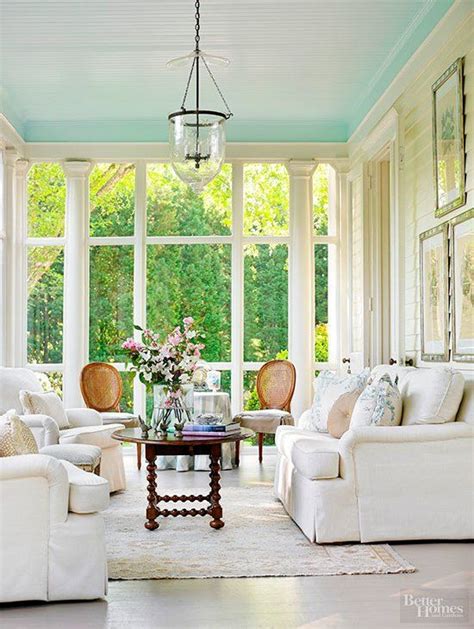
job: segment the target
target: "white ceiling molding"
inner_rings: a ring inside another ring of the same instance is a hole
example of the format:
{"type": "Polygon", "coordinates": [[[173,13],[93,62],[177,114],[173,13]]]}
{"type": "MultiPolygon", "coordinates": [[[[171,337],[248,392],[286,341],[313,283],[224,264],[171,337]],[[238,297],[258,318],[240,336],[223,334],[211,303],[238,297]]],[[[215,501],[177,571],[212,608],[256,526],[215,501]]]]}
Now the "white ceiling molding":
{"type": "Polygon", "coordinates": [[[7,119],[4,114],[0,113],[0,140],[4,144],[6,148],[14,148],[19,152],[20,156],[24,157],[26,150],[26,144],[11,123],[7,119]]]}
{"type": "Polygon", "coordinates": [[[349,138],[350,152],[354,152],[353,146],[361,141],[369,133],[406,89],[429,64],[433,57],[433,51],[439,52],[453,35],[463,24],[468,17],[473,14],[472,2],[464,0],[457,0],[412,56],[358,126],[349,138]]]}
{"type": "MultiPolygon", "coordinates": [[[[169,145],[165,143],[26,143],[25,148],[25,157],[37,161],[43,160],[48,161],[67,159],[119,160],[117,161],[141,159],[146,160],[169,161],[169,145]]],[[[340,160],[347,160],[348,154],[347,143],[302,143],[298,142],[278,143],[231,143],[227,142],[226,161],[249,161],[253,160],[264,161],[277,161],[289,159],[317,159],[329,161],[335,164],[340,160]]]]}

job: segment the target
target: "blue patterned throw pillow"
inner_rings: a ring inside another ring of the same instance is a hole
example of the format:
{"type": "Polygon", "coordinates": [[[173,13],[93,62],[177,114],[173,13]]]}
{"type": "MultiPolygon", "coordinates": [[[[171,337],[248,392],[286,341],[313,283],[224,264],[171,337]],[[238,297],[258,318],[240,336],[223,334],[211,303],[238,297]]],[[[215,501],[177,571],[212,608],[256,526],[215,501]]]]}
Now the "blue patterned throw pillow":
{"type": "Polygon", "coordinates": [[[386,374],[375,382],[368,384],[357,400],[351,418],[350,429],[363,426],[396,426],[400,424],[402,413],[402,400],[400,392],[397,386],[393,384],[388,374],[386,374]]]}

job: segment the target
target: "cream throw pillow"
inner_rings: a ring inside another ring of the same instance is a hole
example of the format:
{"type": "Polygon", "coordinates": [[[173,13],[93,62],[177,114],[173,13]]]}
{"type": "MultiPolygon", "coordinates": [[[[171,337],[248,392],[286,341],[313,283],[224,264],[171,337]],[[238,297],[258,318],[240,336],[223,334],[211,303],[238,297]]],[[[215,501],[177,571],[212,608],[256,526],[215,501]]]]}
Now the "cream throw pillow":
{"type": "Polygon", "coordinates": [[[60,430],[70,428],[69,422],[66,414],[64,408],[62,401],[56,393],[52,391],[43,393],[38,393],[29,391],[21,390],[19,396],[25,414],[40,414],[49,416],[56,421],[60,430]]]}
{"type": "Polygon", "coordinates": [[[354,389],[356,390],[344,394],[339,397],[333,405],[329,413],[328,418],[327,426],[329,434],[336,438],[341,438],[342,436],[349,428],[354,407],[363,390],[364,389],[354,389]]]}
{"type": "Polygon", "coordinates": [[[28,426],[18,417],[14,409],[2,417],[0,421],[0,457],[4,457],[27,454],[38,454],[38,448],[32,432],[28,426]]]}
{"type": "Polygon", "coordinates": [[[311,414],[301,416],[298,426],[303,429],[327,433],[328,429],[327,425],[329,412],[336,401],[341,395],[364,387],[367,381],[369,374],[369,370],[365,370],[359,374],[341,376],[329,371],[322,371],[314,381],[314,387],[315,391],[311,414]]]}
{"type": "Polygon", "coordinates": [[[368,385],[361,394],[356,403],[353,411],[350,425],[350,429],[363,426],[396,426],[400,424],[402,412],[402,398],[397,386],[393,384],[387,373],[377,381],[368,385]]]}

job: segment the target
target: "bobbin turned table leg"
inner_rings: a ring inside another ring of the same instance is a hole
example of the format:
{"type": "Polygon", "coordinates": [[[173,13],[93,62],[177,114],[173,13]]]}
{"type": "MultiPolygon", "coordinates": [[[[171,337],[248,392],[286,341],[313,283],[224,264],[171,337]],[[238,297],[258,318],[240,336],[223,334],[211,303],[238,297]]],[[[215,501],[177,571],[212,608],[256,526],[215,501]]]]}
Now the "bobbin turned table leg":
{"type": "Polygon", "coordinates": [[[146,444],[145,455],[148,463],[147,468],[147,479],[148,483],[147,487],[148,493],[147,497],[148,505],[146,511],[146,516],[147,520],[144,525],[148,530],[153,530],[159,527],[159,524],[155,521],[158,515],[156,485],[156,453],[155,449],[152,445],[146,444]]]}
{"type": "Polygon", "coordinates": [[[222,519],[222,508],[220,504],[220,477],[219,470],[220,472],[221,444],[211,445],[210,458],[210,487],[211,491],[209,496],[210,500],[209,514],[213,518],[210,523],[210,526],[215,529],[219,529],[224,526],[224,522],[222,519]]]}

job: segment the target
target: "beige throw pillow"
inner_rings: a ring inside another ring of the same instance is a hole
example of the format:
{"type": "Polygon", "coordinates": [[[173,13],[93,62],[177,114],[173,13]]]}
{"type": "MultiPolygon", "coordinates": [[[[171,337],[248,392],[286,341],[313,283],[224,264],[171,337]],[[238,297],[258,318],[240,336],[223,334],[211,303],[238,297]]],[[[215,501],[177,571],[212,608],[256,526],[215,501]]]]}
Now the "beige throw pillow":
{"type": "Polygon", "coordinates": [[[38,454],[38,448],[32,432],[28,426],[17,416],[15,412],[10,411],[1,418],[0,429],[0,457],[5,457],[26,454],[38,454]]]}
{"type": "Polygon", "coordinates": [[[349,429],[353,410],[356,403],[363,390],[362,388],[361,388],[342,394],[332,406],[328,416],[327,426],[329,434],[337,438],[341,438],[344,433],[349,429]]]}
{"type": "Polygon", "coordinates": [[[62,401],[56,393],[52,391],[43,393],[38,393],[29,391],[21,390],[19,396],[25,414],[40,414],[49,416],[56,421],[60,430],[70,428],[69,422],[62,401]]]}

